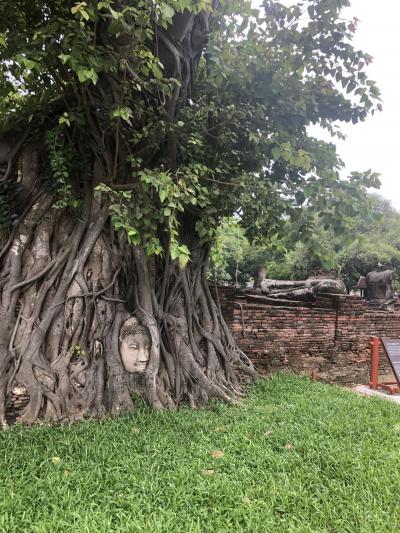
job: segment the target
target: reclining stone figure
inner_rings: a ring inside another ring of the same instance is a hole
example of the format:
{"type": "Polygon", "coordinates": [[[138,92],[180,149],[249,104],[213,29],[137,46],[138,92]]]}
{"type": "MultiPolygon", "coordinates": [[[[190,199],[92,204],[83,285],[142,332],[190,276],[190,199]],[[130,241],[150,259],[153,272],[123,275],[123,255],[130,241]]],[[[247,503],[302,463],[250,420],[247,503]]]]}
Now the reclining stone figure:
{"type": "Polygon", "coordinates": [[[261,292],[271,297],[278,298],[301,299],[311,299],[317,294],[346,294],[346,288],[341,278],[335,279],[316,277],[311,277],[307,279],[299,281],[289,281],[265,280],[261,285],[261,292]]]}
{"type": "Polygon", "coordinates": [[[266,269],[261,267],[256,270],[254,289],[269,297],[274,298],[297,300],[310,300],[314,299],[316,294],[347,294],[345,285],[342,279],[336,275],[331,277],[327,274],[310,276],[305,280],[274,280],[266,278],[266,269]]]}

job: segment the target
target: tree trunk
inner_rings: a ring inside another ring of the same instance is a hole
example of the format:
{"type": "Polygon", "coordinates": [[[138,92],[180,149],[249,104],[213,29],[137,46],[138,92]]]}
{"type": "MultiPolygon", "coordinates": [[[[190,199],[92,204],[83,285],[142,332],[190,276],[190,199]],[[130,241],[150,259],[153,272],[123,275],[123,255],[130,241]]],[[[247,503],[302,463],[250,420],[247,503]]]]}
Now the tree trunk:
{"type": "MultiPolygon", "coordinates": [[[[231,403],[241,392],[236,370],[240,369],[253,377],[257,374],[248,358],[238,349],[218,307],[212,299],[207,281],[208,251],[193,237],[188,243],[186,222],[194,229],[194,221],[186,220],[184,242],[192,251],[190,264],[183,271],[170,257],[168,243],[164,247],[164,254],[147,258],[143,248],[129,245],[125,233],[113,231],[108,201],[94,191],[96,184],[103,181],[112,189],[130,189],[132,170],[126,166],[127,154],[133,154],[128,135],[122,135],[120,124],[105,127],[102,121],[121,101],[129,79],[137,75],[128,66],[121,80],[106,73],[101,76],[96,86],[81,84],[68,97],[76,106],[85,126],[71,126],[67,137],[69,144],[86,175],[72,176],[68,185],[80,193],[85,188],[82,212],[57,205],[44,185],[40,161],[45,136],[40,128],[35,134],[41,146],[32,145],[29,128],[15,141],[12,131],[0,145],[0,184],[19,183],[18,206],[25,206],[10,231],[0,230],[0,424],[7,425],[5,406],[11,391],[17,386],[27,389],[29,402],[21,418],[23,423],[31,424],[41,417],[75,420],[125,412],[133,408],[132,396],[140,395],[154,408],[173,408],[187,401],[192,407],[215,397],[231,403]]],[[[157,92],[146,100],[165,122],[172,122],[190,94],[198,63],[208,39],[210,13],[186,11],[176,14],[171,25],[156,32],[155,50],[164,66],[164,74],[181,82],[166,99],[157,92]]],[[[149,156],[142,166],[154,168],[158,157],[172,170],[176,169],[176,143],[173,134],[164,139],[156,138],[148,148],[149,156]],[[154,145],[160,147],[154,155],[154,145]]],[[[111,37],[98,25],[96,41],[116,48],[129,44],[132,36],[111,37]]],[[[49,113],[48,123],[50,130],[59,119],[49,113]]],[[[166,243],[165,231],[160,230],[159,241],[166,243]]],[[[137,117],[137,128],[142,127],[143,118],[137,117]]]]}
{"type": "Polygon", "coordinates": [[[108,203],[93,199],[93,189],[88,185],[82,215],[74,218],[68,208],[57,210],[48,194],[38,191],[28,210],[22,214],[11,235],[3,235],[0,277],[1,302],[0,309],[0,422],[4,427],[7,423],[5,409],[8,396],[16,386],[26,388],[30,400],[21,418],[22,423],[31,424],[41,417],[48,417],[54,421],[65,419],[76,420],[88,417],[100,417],[107,413],[118,414],[133,409],[132,395],[140,395],[154,408],[174,408],[184,402],[196,406],[214,397],[232,403],[241,392],[236,370],[241,370],[254,377],[258,376],[250,361],[237,347],[210,292],[207,279],[208,251],[194,241],[186,243],[192,250],[191,262],[183,271],[169,258],[168,251],[161,257],[147,258],[142,248],[130,246],[122,235],[111,228],[108,203]]]}

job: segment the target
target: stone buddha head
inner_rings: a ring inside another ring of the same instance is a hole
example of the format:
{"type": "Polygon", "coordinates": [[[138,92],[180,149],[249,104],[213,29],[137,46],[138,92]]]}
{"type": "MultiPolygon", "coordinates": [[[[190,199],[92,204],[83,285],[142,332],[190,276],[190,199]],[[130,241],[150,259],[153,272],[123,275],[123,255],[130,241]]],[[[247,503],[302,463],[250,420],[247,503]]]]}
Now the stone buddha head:
{"type": "Polygon", "coordinates": [[[147,328],[142,325],[134,315],[124,322],[121,326],[119,337],[119,349],[123,365],[125,370],[130,373],[143,373],[147,366],[149,360],[151,345],[151,338],[147,328]]]}

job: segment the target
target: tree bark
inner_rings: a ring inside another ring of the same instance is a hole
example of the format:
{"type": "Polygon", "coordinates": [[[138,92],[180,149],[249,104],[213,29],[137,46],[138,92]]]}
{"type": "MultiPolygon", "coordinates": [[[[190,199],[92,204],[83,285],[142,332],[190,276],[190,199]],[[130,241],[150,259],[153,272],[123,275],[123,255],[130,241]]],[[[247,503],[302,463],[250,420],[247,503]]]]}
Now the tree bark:
{"type": "Polygon", "coordinates": [[[192,251],[192,259],[184,270],[169,259],[167,250],[161,258],[147,257],[141,246],[133,247],[110,226],[108,204],[93,200],[93,190],[88,186],[83,212],[80,217],[73,218],[69,209],[56,209],[47,193],[36,194],[36,201],[15,227],[10,238],[4,231],[0,276],[0,422],[4,427],[7,423],[5,408],[8,397],[16,386],[25,388],[29,396],[29,403],[21,417],[23,423],[30,425],[39,418],[46,417],[53,421],[82,419],[126,412],[133,408],[133,395],[139,395],[155,408],[175,408],[185,401],[194,407],[213,398],[232,403],[242,393],[237,374],[239,370],[253,377],[258,377],[250,360],[238,349],[217,305],[212,298],[207,281],[208,249],[201,247],[195,237],[188,244],[192,251]],[[145,372],[129,374],[122,363],[120,334],[123,323],[133,315],[148,332],[152,345],[145,372]]]}

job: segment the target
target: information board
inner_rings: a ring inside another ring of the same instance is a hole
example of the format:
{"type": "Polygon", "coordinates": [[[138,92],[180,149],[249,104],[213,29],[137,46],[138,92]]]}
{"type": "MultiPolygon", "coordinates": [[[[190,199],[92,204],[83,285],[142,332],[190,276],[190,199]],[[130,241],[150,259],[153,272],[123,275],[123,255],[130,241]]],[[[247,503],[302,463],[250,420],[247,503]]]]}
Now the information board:
{"type": "Polygon", "coordinates": [[[381,340],[397,380],[400,384],[400,339],[394,339],[383,337],[382,336],[381,340]]]}

